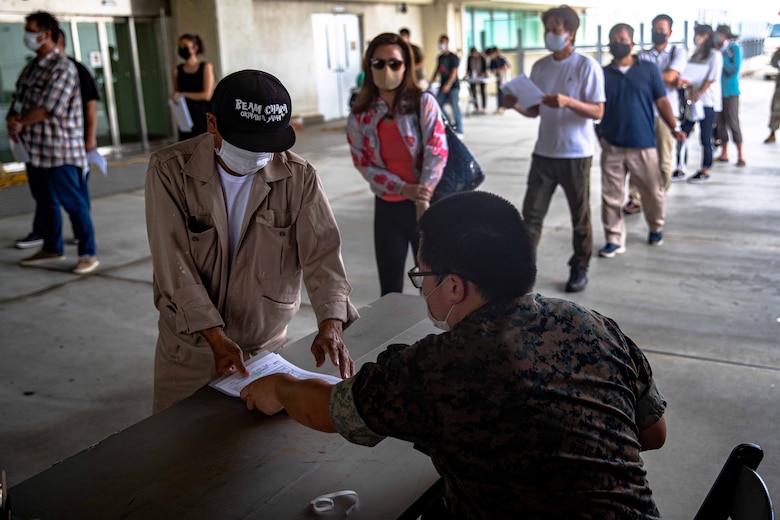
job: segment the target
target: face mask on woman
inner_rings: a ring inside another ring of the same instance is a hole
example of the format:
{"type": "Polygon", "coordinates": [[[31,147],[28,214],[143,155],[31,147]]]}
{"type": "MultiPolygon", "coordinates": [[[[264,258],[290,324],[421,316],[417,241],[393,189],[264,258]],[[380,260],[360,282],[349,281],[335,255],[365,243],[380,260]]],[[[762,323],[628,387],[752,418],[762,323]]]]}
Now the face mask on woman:
{"type": "Polygon", "coordinates": [[[190,58],[191,54],[190,49],[187,47],[179,47],[178,52],[179,55],[182,59],[186,60],[190,58]]]}
{"type": "Polygon", "coordinates": [[[243,175],[254,173],[263,168],[268,164],[273,157],[273,152],[252,152],[236,147],[223,138],[221,147],[215,150],[217,156],[221,158],[227,168],[236,174],[243,175]]]}
{"type": "Polygon", "coordinates": [[[371,59],[371,66],[372,78],[376,86],[380,89],[389,91],[394,90],[400,86],[403,80],[405,69],[403,60],[393,59],[371,59]]]}

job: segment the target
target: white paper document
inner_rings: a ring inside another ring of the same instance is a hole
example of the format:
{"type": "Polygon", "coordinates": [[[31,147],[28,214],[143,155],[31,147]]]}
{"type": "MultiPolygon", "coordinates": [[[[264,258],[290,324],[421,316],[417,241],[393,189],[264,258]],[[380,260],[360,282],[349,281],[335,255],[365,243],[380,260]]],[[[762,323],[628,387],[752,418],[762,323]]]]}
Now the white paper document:
{"type": "Polygon", "coordinates": [[[11,151],[15,161],[24,163],[28,163],[31,159],[29,154],[24,144],[20,139],[16,141],[9,138],[9,147],[11,151]]]}
{"type": "Polygon", "coordinates": [[[683,73],[681,75],[682,78],[688,80],[694,88],[699,89],[707,78],[709,70],[709,65],[705,64],[690,63],[687,63],[683,73]]]}
{"type": "Polygon", "coordinates": [[[337,377],[304,370],[291,363],[278,354],[274,353],[263,353],[247,360],[246,367],[250,374],[248,378],[238,374],[233,374],[219,378],[208,385],[230,396],[239,397],[241,391],[245,386],[258,379],[274,373],[287,373],[299,379],[322,379],[330,383],[335,384],[343,380],[337,377]]]}
{"type": "Polygon", "coordinates": [[[169,98],[168,102],[178,127],[181,132],[188,132],[192,131],[193,123],[189,110],[186,104],[186,99],[181,95],[178,102],[176,102],[172,99],[169,98]]]}
{"type": "Polygon", "coordinates": [[[544,94],[526,75],[522,73],[500,87],[504,92],[517,98],[517,105],[524,109],[540,104],[544,94]]]}
{"type": "Polygon", "coordinates": [[[93,149],[87,153],[87,160],[89,164],[95,166],[104,176],[107,175],[107,162],[105,158],[96,150],[98,149],[93,149]]]}

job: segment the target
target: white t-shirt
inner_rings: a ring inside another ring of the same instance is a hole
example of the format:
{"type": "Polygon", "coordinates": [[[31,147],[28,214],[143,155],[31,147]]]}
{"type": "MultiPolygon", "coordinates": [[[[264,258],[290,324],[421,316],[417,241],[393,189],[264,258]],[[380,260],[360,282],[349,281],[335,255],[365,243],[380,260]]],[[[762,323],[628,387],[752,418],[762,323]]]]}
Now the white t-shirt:
{"type": "Polygon", "coordinates": [[[257,174],[253,173],[242,176],[235,176],[225,171],[218,162],[217,167],[219,174],[226,206],[227,210],[230,259],[231,263],[236,247],[241,235],[241,231],[252,186],[257,174]]]}
{"type": "MultiPolygon", "coordinates": [[[[531,81],[545,94],[563,94],[583,102],[592,103],[606,102],[603,68],[592,58],[580,54],[575,51],[567,58],[557,61],[550,55],[536,62],[533,67],[530,76],[531,81]]],[[[539,109],[540,121],[538,139],[533,153],[550,158],[577,158],[590,157],[594,154],[595,138],[593,119],[584,118],[567,108],[552,108],[540,103],[539,109]]]]}
{"type": "MultiPolygon", "coordinates": [[[[683,48],[669,44],[660,52],[653,48],[642,51],[638,54],[639,59],[652,62],[658,66],[662,73],[668,69],[671,69],[681,74],[684,72],[687,61],[687,51],[683,48]]],[[[679,105],[679,94],[677,88],[665,85],[668,98],[674,114],[677,115],[677,108],[679,105]]],[[[654,114],[658,116],[657,108],[654,104],[654,114]]]]}

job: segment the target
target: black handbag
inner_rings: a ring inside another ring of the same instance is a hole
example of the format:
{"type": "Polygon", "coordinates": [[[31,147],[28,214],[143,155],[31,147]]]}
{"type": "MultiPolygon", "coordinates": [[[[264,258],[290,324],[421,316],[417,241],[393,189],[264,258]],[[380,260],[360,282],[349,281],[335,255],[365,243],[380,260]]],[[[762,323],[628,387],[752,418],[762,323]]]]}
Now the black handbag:
{"type": "Polygon", "coordinates": [[[482,169],[466,146],[457,136],[445,119],[445,130],[448,146],[448,159],[440,180],[431,199],[431,204],[452,194],[476,189],[485,179],[485,175],[482,169]]]}

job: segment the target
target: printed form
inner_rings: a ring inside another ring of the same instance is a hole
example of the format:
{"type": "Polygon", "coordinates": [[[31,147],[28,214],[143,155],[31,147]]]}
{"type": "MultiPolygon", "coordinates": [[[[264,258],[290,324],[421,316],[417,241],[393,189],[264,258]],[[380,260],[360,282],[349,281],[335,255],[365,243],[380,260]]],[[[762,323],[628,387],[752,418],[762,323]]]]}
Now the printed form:
{"type": "Polygon", "coordinates": [[[247,361],[246,366],[250,375],[245,377],[238,373],[218,378],[208,385],[230,396],[239,397],[241,391],[245,386],[262,377],[276,373],[287,373],[299,379],[321,379],[333,384],[339,383],[342,379],[338,377],[303,370],[285,359],[277,353],[266,352],[251,358],[247,361]]]}

